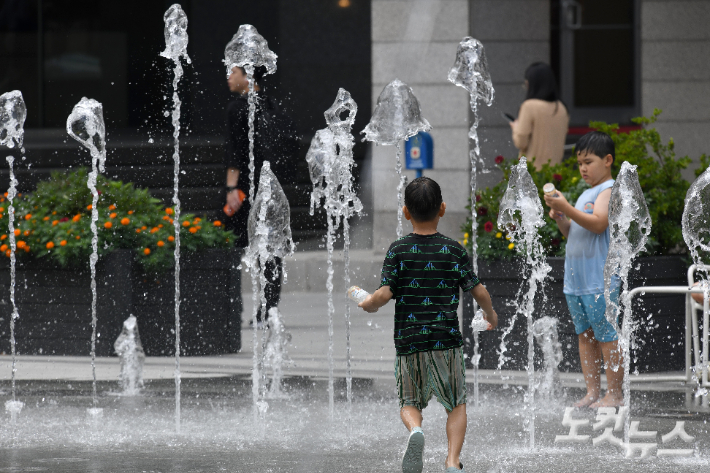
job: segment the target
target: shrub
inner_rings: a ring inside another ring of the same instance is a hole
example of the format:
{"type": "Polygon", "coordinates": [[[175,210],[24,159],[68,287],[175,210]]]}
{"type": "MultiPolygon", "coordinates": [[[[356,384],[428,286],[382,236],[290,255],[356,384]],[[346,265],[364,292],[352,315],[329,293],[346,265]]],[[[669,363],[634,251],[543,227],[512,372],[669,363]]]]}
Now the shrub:
{"type": "MultiPolygon", "coordinates": [[[[663,143],[657,129],[647,127],[656,121],[661,111],[655,108],[652,116],[634,118],[632,122],[642,125],[641,129],[620,134],[618,124],[609,124],[602,122],[590,122],[591,127],[610,135],[616,146],[616,157],[611,174],[616,177],[622,162],[627,161],[636,166],[640,184],[647,202],[653,225],[646,250],[648,254],[675,254],[687,252],[680,224],[684,206],[684,199],[690,184],[680,174],[693,161],[688,157],[677,158],[674,151],[674,142],[663,143]]],[[[503,180],[492,188],[488,188],[476,194],[476,206],[478,217],[478,255],[487,261],[512,257],[515,253],[514,248],[510,248],[505,236],[497,227],[499,203],[506,189],[511,167],[518,162],[517,158],[511,160],[498,157],[496,163],[503,173],[503,180]]],[[[573,151],[572,156],[557,165],[544,164],[539,171],[535,169],[532,162],[528,162],[528,169],[537,187],[545,210],[542,188],[545,183],[552,182],[572,205],[588,186],[581,178],[578,171],[576,155],[573,151]]],[[[555,223],[545,212],[545,225],[540,231],[541,241],[548,256],[564,256],[565,242],[555,223]]],[[[710,158],[704,154],[700,158],[701,168],[695,175],[700,174],[710,163],[710,158]]],[[[470,217],[462,227],[465,241],[470,249],[470,243],[466,236],[471,227],[470,217]]]]}
{"type": "MultiPolygon", "coordinates": [[[[17,250],[17,257],[50,258],[62,267],[87,266],[91,252],[91,193],[87,186],[87,170],[80,169],[70,174],[55,171],[48,180],[39,183],[35,192],[18,196],[14,201],[17,250]]],[[[134,188],[133,184],[110,180],[99,174],[96,186],[99,192],[97,228],[99,257],[116,249],[132,249],[139,264],[147,271],[162,271],[174,266],[174,241],[173,212],[171,208],[163,208],[159,200],[151,197],[147,190],[134,188]]],[[[180,230],[181,249],[190,252],[211,248],[228,248],[234,240],[233,233],[224,229],[219,221],[212,222],[191,214],[182,214],[180,230]]],[[[1,243],[9,245],[7,236],[8,220],[8,201],[0,197],[0,213],[1,243]]],[[[9,257],[9,248],[2,251],[9,257]]]]}

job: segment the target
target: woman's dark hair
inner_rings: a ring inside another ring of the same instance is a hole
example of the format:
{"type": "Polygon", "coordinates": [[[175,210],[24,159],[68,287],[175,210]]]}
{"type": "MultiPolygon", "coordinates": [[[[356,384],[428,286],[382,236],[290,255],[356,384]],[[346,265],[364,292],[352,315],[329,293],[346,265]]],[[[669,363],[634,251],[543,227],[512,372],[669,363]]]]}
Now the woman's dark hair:
{"type": "Polygon", "coordinates": [[[603,159],[607,155],[611,155],[613,160],[615,159],[615,146],[613,141],[610,136],[605,133],[598,131],[592,131],[581,137],[577,142],[575,146],[575,152],[579,155],[583,153],[589,154],[593,154],[603,159]]]}
{"type": "Polygon", "coordinates": [[[538,99],[550,102],[557,102],[560,98],[557,86],[557,82],[553,70],[548,64],[541,62],[537,62],[530,65],[525,72],[525,78],[528,82],[528,87],[526,99],[538,99]]]}
{"type": "Polygon", "coordinates": [[[427,177],[421,177],[413,180],[405,189],[404,202],[411,215],[412,219],[418,222],[425,222],[433,220],[439,212],[443,200],[440,187],[435,181],[427,177]]]}
{"type": "MultiPolygon", "coordinates": [[[[253,78],[256,83],[261,86],[263,78],[266,74],[266,68],[263,66],[257,66],[254,71],[253,78]]],[[[246,71],[243,67],[239,67],[239,68],[245,76],[246,75],[246,71]]]]}

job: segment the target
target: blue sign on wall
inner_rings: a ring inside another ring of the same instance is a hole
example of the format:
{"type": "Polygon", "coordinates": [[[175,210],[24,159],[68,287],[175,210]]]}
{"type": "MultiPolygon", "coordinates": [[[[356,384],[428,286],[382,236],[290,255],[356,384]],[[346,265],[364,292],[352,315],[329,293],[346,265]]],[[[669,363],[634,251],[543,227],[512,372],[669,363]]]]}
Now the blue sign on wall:
{"type": "Polygon", "coordinates": [[[432,169],[434,160],[433,147],[433,140],[430,134],[426,132],[420,132],[405,142],[406,168],[409,169],[418,170],[417,177],[421,177],[421,169],[432,169]]]}

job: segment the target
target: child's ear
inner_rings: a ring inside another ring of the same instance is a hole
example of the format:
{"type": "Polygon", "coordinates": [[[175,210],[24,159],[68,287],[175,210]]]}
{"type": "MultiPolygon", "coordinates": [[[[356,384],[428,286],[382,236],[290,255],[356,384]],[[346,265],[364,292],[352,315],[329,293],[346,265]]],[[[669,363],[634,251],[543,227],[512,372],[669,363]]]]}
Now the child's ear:
{"type": "Polygon", "coordinates": [[[446,205],[445,202],[442,202],[440,206],[440,209],[438,215],[439,217],[443,217],[445,214],[446,209],[446,205]]]}
{"type": "Polygon", "coordinates": [[[604,158],[605,164],[606,167],[610,167],[613,165],[614,159],[612,155],[611,154],[607,154],[604,158]]]}
{"type": "Polygon", "coordinates": [[[411,215],[408,209],[405,204],[402,209],[403,211],[404,217],[405,215],[406,220],[411,220],[411,215]]]}

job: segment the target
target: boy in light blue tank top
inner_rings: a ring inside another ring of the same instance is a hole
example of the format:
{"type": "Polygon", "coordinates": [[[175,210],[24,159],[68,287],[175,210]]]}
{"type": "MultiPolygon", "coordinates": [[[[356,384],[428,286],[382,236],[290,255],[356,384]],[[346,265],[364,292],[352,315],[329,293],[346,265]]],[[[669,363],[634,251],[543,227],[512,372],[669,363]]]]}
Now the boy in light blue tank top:
{"type": "MultiPolygon", "coordinates": [[[[608,209],[613,183],[611,169],[615,154],[614,142],[605,133],[594,131],[583,136],[576,145],[578,165],[582,178],[592,187],[581,195],[573,207],[561,193],[545,197],[546,204],[551,207],[550,216],[556,221],[561,232],[567,239],[564,281],[564,292],[579,341],[580,360],[587,390],[587,394],[573,405],[577,407],[615,407],[623,404],[622,384],[623,380],[622,358],[618,345],[618,335],[605,316],[604,280],[603,271],[609,247],[608,209]],[[602,355],[604,360],[608,387],[605,395],[602,399],[600,383],[602,355]]],[[[619,297],[617,289],[611,297],[619,297]]]]}

